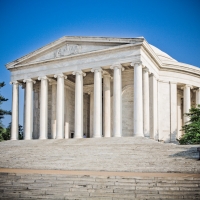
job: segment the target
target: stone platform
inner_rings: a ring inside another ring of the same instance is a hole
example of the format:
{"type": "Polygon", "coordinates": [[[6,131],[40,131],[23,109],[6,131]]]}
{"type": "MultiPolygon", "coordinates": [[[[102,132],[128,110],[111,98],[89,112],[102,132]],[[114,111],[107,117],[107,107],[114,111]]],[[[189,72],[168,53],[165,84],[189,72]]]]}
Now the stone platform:
{"type": "Polygon", "coordinates": [[[122,138],[81,139],[57,140],[41,140],[19,141],[8,141],[0,143],[0,158],[1,156],[0,168],[14,168],[37,169],[75,170],[82,171],[86,170],[91,171],[99,171],[144,172],[167,172],[190,173],[200,173],[200,164],[198,160],[197,146],[185,146],[165,143],[167,144],[160,143],[150,139],[137,137],[126,137],[122,138]]]}
{"type": "Polygon", "coordinates": [[[200,164],[198,159],[198,155],[196,150],[197,146],[183,146],[172,144],[164,144],[149,139],[136,137],[132,138],[125,138],[80,139],[58,140],[42,140],[20,141],[9,141],[0,143],[0,199],[36,199],[81,199],[90,199],[98,200],[102,199],[113,200],[134,199],[138,200],[163,199],[200,199],[200,164]]]}

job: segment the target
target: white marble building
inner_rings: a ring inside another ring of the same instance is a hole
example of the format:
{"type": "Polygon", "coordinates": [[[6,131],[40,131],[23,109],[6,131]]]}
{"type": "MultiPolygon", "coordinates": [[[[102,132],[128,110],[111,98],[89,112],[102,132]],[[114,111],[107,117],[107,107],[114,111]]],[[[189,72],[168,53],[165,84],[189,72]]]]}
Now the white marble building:
{"type": "Polygon", "coordinates": [[[13,85],[12,124],[11,140],[18,140],[19,100],[19,84],[24,88],[24,140],[37,139],[54,139],[92,137],[98,138],[103,137],[127,137],[140,136],[167,142],[175,141],[182,133],[180,130],[182,125],[188,120],[183,114],[189,111],[192,105],[200,104],[200,68],[179,62],[157,48],[151,45],[143,37],[135,38],[80,37],[63,37],[58,40],[6,65],[7,69],[11,71],[11,81],[13,85]]]}

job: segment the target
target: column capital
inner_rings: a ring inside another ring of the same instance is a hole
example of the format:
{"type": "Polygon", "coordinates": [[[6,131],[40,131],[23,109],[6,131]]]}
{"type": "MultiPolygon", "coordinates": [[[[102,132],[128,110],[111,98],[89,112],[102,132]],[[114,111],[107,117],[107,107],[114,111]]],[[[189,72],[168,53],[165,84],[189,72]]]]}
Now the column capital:
{"type": "Polygon", "coordinates": [[[193,86],[191,85],[186,84],[182,87],[180,88],[183,89],[187,87],[190,87],[188,88],[193,89],[193,86]]]}
{"type": "Polygon", "coordinates": [[[138,66],[142,66],[142,62],[140,61],[136,61],[138,62],[132,62],[131,65],[133,67],[138,66]]]}
{"type": "Polygon", "coordinates": [[[195,92],[200,91],[200,88],[198,87],[194,87],[196,88],[193,88],[194,93],[195,92]]]}
{"type": "Polygon", "coordinates": [[[82,72],[84,71],[79,70],[75,71],[71,74],[75,75],[79,74],[78,75],[86,76],[86,73],[82,72]]]}
{"type": "Polygon", "coordinates": [[[36,82],[36,81],[30,78],[31,79],[24,79],[23,82],[25,83],[32,82],[34,85],[36,82]]]}
{"type": "Polygon", "coordinates": [[[102,68],[100,67],[98,68],[93,68],[92,67],[91,72],[103,72],[102,68]]]}
{"type": "Polygon", "coordinates": [[[178,83],[174,81],[170,81],[170,84],[176,84],[178,83]]]}
{"type": "Polygon", "coordinates": [[[38,80],[49,80],[47,81],[51,80],[46,76],[41,76],[43,77],[38,77],[38,80]]]}
{"type": "Polygon", "coordinates": [[[26,84],[24,83],[19,84],[23,87],[21,88],[24,89],[26,88],[26,84]]]}
{"type": "Polygon", "coordinates": [[[103,69],[103,74],[102,72],[103,77],[108,77],[112,79],[112,77],[110,73],[104,70],[103,69]]]}
{"type": "Polygon", "coordinates": [[[153,73],[149,70],[149,68],[145,66],[141,69],[144,69],[142,70],[149,73],[149,74],[153,73]]]}
{"type": "Polygon", "coordinates": [[[88,91],[87,94],[90,95],[94,92],[92,91],[88,91]]]}
{"type": "Polygon", "coordinates": [[[18,85],[21,84],[17,81],[12,81],[11,80],[10,85],[18,85]]]}
{"type": "Polygon", "coordinates": [[[122,70],[123,71],[124,71],[124,67],[119,63],[114,63],[111,67],[110,65],[110,69],[114,69],[117,68],[122,70]]]}
{"type": "Polygon", "coordinates": [[[150,77],[154,77],[156,81],[157,80],[159,82],[163,82],[165,80],[159,79],[160,78],[156,76],[155,73],[151,73],[150,76],[150,77]]]}
{"type": "Polygon", "coordinates": [[[51,78],[49,78],[49,85],[54,85],[55,84],[56,86],[57,82],[55,79],[51,78]]]}
{"type": "Polygon", "coordinates": [[[56,74],[55,73],[54,78],[60,78],[64,77],[64,79],[67,79],[67,76],[61,73],[62,74],[56,74]]]}

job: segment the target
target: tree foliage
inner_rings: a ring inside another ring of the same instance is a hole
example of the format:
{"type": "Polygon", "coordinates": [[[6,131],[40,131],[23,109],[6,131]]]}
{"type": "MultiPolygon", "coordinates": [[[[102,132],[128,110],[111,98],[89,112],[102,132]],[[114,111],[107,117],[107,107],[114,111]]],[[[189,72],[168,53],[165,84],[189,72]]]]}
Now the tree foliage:
{"type": "Polygon", "coordinates": [[[178,140],[180,144],[200,144],[200,105],[196,106],[198,107],[192,107],[190,110],[190,112],[185,114],[185,115],[189,117],[190,120],[182,127],[182,131],[183,130],[185,134],[182,135],[178,140]]]}
{"type": "MultiPolygon", "coordinates": [[[[1,95],[1,92],[0,94],[0,141],[5,140],[10,139],[7,132],[7,131],[6,127],[5,129],[2,123],[2,119],[4,118],[4,115],[11,115],[11,111],[3,110],[1,107],[2,103],[8,100],[9,99],[7,99],[1,95]]],[[[0,82],[0,89],[5,86],[5,83],[4,82],[0,82]]]]}
{"type": "MultiPolygon", "coordinates": [[[[11,115],[11,111],[4,110],[1,108],[1,104],[4,102],[8,100],[9,99],[7,99],[1,95],[1,92],[0,95],[0,120],[4,118],[4,115],[11,115]]],[[[0,89],[5,86],[5,82],[0,82],[0,89]]],[[[1,123],[0,126],[2,125],[1,123]]]]}
{"type": "MultiPolygon", "coordinates": [[[[0,141],[9,140],[10,140],[11,136],[11,123],[9,123],[8,127],[3,129],[3,130],[0,134],[0,141]]],[[[23,138],[23,128],[20,124],[19,126],[18,133],[19,135],[18,136],[19,140],[22,140],[23,138]]]]}

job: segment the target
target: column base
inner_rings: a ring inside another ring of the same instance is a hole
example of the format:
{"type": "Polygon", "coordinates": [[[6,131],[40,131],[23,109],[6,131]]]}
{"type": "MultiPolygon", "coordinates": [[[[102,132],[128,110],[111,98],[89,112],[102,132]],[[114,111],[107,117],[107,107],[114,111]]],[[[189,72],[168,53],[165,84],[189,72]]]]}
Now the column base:
{"type": "Polygon", "coordinates": [[[102,138],[102,136],[93,136],[93,138],[102,138]]]}
{"type": "Polygon", "coordinates": [[[133,138],[134,137],[144,137],[144,135],[142,134],[134,134],[133,138]]]}
{"type": "Polygon", "coordinates": [[[18,138],[12,138],[9,140],[18,140],[18,138]]]}
{"type": "Polygon", "coordinates": [[[47,138],[39,138],[39,140],[45,140],[49,138],[47,138]]]}
{"type": "Polygon", "coordinates": [[[149,132],[145,132],[144,135],[144,137],[150,137],[150,136],[149,132]]]}
{"type": "Polygon", "coordinates": [[[123,136],[119,135],[115,135],[112,137],[118,137],[118,138],[123,136]]]}
{"type": "Polygon", "coordinates": [[[32,140],[32,138],[24,138],[24,140],[32,140]]]}
{"type": "Polygon", "coordinates": [[[54,139],[65,139],[62,137],[57,137],[54,139]]]}
{"type": "Polygon", "coordinates": [[[74,137],[74,139],[82,139],[84,137],[81,137],[77,136],[79,137],[74,137]]]}

